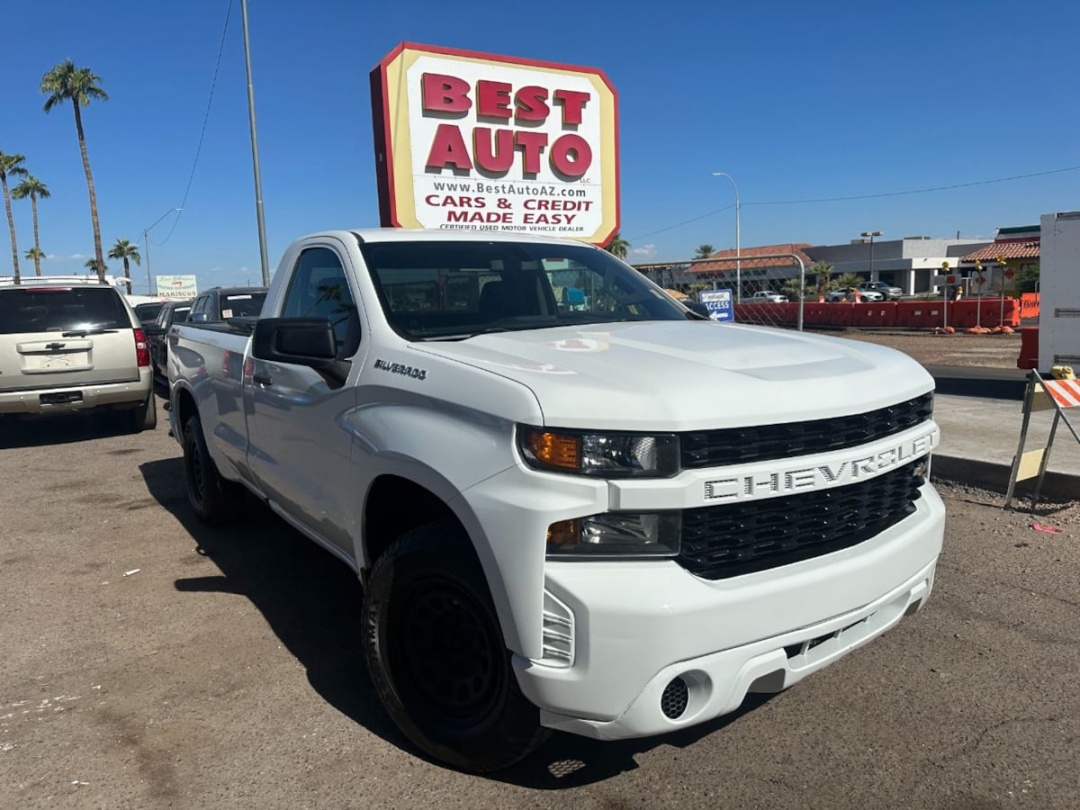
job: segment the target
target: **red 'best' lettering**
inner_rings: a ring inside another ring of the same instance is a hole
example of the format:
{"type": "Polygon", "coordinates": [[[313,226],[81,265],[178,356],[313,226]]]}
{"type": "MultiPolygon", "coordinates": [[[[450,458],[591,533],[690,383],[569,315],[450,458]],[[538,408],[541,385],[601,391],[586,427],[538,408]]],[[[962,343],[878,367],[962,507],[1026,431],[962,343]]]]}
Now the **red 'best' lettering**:
{"type": "Polygon", "coordinates": [[[459,113],[468,111],[472,106],[469,96],[470,84],[464,80],[457,77],[446,75],[425,73],[422,77],[421,87],[422,93],[422,106],[424,111],[459,113]]]}
{"type": "Polygon", "coordinates": [[[550,115],[550,107],[546,102],[549,97],[548,89],[538,86],[526,86],[519,89],[515,95],[516,108],[516,118],[520,121],[533,121],[542,122],[550,115]]]}
{"type": "Polygon", "coordinates": [[[512,86],[508,83],[480,80],[476,85],[477,101],[477,115],[507,119],[511,118],[513,113],[510,108],[512,86]]]}
{"type": "Polygon", "coordinates": [[[563,112],[562,119],[563,125],[581,125],[583,116],[583,108],[592,96],[586,92],[566,90],[557,90],[554,94],[554,100],[563,105],[563,112]]]}

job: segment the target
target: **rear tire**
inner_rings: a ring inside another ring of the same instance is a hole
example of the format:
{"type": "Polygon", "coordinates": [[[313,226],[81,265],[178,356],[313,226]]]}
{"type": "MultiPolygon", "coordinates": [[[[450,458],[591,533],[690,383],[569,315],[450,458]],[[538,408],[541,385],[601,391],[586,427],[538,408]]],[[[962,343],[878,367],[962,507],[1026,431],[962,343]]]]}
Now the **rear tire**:
{"type": "Polygon", "coordinates": [[[152,430],[156,428],[157,422],[157,413],[156,400],[152,388],[147,399],[129,412],[130,426],[132,432],[137,433],[147,430],[152,430]]]}
{"type": "Polygon", "coordinates": [[[199,416],[193,416],[184,424],[183,439],[185,482],[189,504],[199,519],[210,525],[220,525],[235,517],[242,505],[243,487],[237,483],[228,481],[221,477],[207,449],[199,416]]]}
{"type": "Polygon", "coordinates": [[[370,674],[380,700],[404,735],[429,756],[456,769],[479,773],[504,769],[528,755],[545,740],[549,732],[540,726],[538,709],[523,696],[515,676],[484,575],[465,532],[455,521],[441,521],[414,528],[395,541],[374,566],[365,590],[363,618],[365,652],[370,674]]]}

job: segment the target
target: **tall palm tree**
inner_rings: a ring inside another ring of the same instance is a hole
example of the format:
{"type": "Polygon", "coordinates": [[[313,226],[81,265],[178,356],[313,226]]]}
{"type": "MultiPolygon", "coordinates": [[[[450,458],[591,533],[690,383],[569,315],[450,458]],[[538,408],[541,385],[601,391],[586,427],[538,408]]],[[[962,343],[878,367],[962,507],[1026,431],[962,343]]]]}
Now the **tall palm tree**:
{"type": "Polygon", "coordinates": [[[13,263],[13,279],[15,284],[21,283],[20,271],[15,227],[10,202],[10,196],[8,184],[8,176],[27,176],[27,171],[23,164],[26,158],[20,154],[8,154],[0,151],[0,186],[2,186],[5,208],[9,226],[13,263]]]}
{"type": "Polygon", "coordinates": [[[129,260],[134,261],[136,265],[141,265],[141,256],[139,252],[138,245],[130,243],[128,239],[118,239],[108,254],[108,258],[113,259],[122,259],[124,268],[124,272],[129,296],[132,292],[132,284],[130,274],[129,260]]]}
{"type": "MultiPolygon", "coordinates": [[[[35,276],[41,276],[40,258],[44,255],[40,249],[38,223],[37,200],[49,198],[51,195],[46,185],[40,180],[31,174],[27,174],[25,179],[12,190],[12,198],[19,199],[30,198],[32,207],[34,246],[35,276]]],[[[30,258],[29,251],[26,258],[30,258]]]]}
{"type": "Polygon", "coordinates": [[[53,68],[42,77],[40,88],[41,92],[48,95],[43,107],[46,113],[69,100],[73,108],[80,150],[89,193],[96,260],[102,280],[105,266],[100,233],[96,196],[85,140],[80,109],[94,99],[104,101],[109,98],[100,85],[101,78],[86,68],[78,68],[69,58],[53,68]]]}
{"type": "Polygon", "coordinates": [[[709,244],[703,244],[698,246],[695,253],[694,258],[699,259],[709,258],[715,251],[713,245],[709,244]]]}
{"type": "MultiPolygon", "coordinates": [[[[46,254],[37,247],[34,247],[27,250],[24,255],[26,259],[38,262],[45,257],[46,254]]],[[[36,274],[40,276],[40,271],[36,274]]]]}
{"type": "Polygon", "coordinates": [[[631,244],[626,240],[622,238],[620,233],[615,233],[604,248],[613,255],[621,259],[625,259],[628,253],[631,244]]]}

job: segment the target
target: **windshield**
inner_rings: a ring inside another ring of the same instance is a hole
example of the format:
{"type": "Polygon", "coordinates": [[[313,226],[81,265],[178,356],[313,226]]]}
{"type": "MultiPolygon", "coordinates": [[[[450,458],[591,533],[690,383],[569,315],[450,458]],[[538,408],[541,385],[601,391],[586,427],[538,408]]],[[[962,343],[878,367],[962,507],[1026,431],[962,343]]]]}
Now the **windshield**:
{"type": "Polygon", "coordinates": [[[59,332],[131,328],[129,315],[119,294],[112,287],[104,286],[78,287],[40,287],[10,288],[0,291],[0,334],[13,334],[55,331],[59,332]]]}
{"type": "Polygon", "coordinates": [[[412,340],[464,338],[487,332],[605,323],[619,321],[686,320],[687,312],[630,268],[604,251],[573,243],[559,245],[522,242],[405,242],[362,243],[361,249],[389,323],[398,334],[412,340]]]}
{"type": "Polygon", "coordinates": [[[134,309],[137,318],[144,324],[154,321],[160,311],[164,307],[164,302],[157,302],[153,303],[147,303],[136,305],[134,309]]]}
{"type": "Polygon", "coordinates": [[[237,317],[259,316],[267,294],[266,292],[253,293],[222,294],[220,299],[221,317],[225,319],[237,317]]]}

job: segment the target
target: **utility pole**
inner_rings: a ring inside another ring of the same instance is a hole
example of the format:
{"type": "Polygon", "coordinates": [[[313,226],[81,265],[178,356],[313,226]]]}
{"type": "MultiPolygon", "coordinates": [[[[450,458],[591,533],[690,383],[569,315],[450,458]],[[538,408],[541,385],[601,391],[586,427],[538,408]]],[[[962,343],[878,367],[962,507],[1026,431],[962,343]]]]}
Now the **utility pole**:
{"type": "Polygon", "coordinates": [[[250,49],[247,7],[247,0],[241,0],[242,21],[247,81],[248,106],[256,201],[257,224],[260,247],[260,254],[263,286],[269,286],[270,279],[263,207],[261,176],[258,152],[257,133],[250,49]]]}

